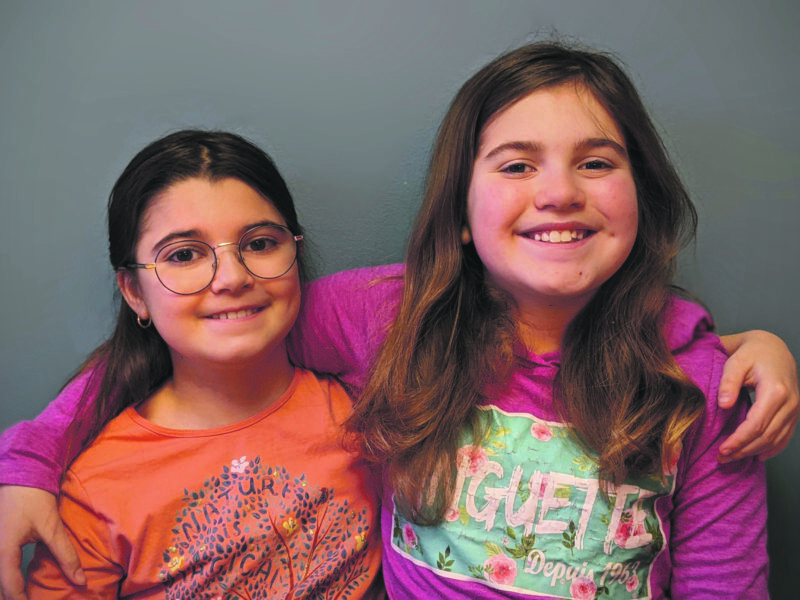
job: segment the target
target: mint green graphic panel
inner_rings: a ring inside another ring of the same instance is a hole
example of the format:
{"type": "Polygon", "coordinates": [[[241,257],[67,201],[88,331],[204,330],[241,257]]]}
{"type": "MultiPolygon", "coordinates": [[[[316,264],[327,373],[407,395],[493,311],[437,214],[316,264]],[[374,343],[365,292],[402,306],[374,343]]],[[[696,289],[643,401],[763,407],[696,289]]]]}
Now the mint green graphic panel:
{"type": "Polygon", "coordinates": [[[608,502],[601,494],[594,457],[572,439],[569,428],[562,424],[542,421],[525,414],[508,414],[493,408],[492,426],[478,445],[467,438],[458,453],[456,493],[441,527],[421,527],[408,522],[396,511],[394,515],[393,548],[411,560],[453,578],[479,580],[487,586],[524,593],[547,595],[557,598],[640,598],[648,596],[648,579],[652,563],[663,546],[663,532],[654,508],[655,500],[671,491],[674,477],[632,479],[610,490],[608,502]]]}

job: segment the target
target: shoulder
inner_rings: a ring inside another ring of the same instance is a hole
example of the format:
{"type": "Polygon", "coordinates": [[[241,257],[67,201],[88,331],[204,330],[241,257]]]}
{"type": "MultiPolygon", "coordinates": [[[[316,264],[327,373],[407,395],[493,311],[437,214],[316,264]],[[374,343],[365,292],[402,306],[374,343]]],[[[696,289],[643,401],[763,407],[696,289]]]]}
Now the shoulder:
{"type": "Polygon", "coordinates": [[[697,304],[674,296],[666,313],[665,334],[672,354],[680,368],[705,396],[704,410],[688,431],[684,438],[685,457],[691,462],[700,455],[708,452],[712,466],[716,468],[716,449],[724,438],[731,434],[745,418],[747,406],[746,396],[742,396],[732,409],[721,409],[717,402],[718,391],[727,354],[719,338],[713,331],[713,322],[707,310],[697,304]]]}
{"type": "Polygon", "coordinates": [[[148,432],[137,424],[134,418],[135,412],[134,407],[128,407],[116,417],[107,423],[92,443],[80,453],[70,466],[69,471],[84,476],[97,470],[105,470],[112,458],[123,458],[142,441],[143,436],[147,436],[148,432]]]}
{"type": "Polygon", "coordinates": [[[665,314],[665,334],[670,350],[676,352],[708,334],[713,332],[714,325],[712,317],[705,308],[691,301],[672,295],[665,314]]]}
{"type": "Polygon", "coordinates": [[[714,331],[714,324],[711,316],[706,309],[697,304],[673,295],[665,315],[665,336],[670,350],[679,366],[686,374],[706,395],[716,399],[716,394],[724,363],[727,356],[718,335],[714,331]]]}
{"type": "Polygon", "coordinates": [[[333,376],[315,373],[309,369],[297,368],[297,383],[292,394],[295,399],[302,398],[303,402],[297,406],[302,406],[308,411],[309,401],[313,404],[315,399],[319,403],[329,405],[336,412],[342,411],[349,412],[352,406],[352,400],[340,382],[333,376]]]}

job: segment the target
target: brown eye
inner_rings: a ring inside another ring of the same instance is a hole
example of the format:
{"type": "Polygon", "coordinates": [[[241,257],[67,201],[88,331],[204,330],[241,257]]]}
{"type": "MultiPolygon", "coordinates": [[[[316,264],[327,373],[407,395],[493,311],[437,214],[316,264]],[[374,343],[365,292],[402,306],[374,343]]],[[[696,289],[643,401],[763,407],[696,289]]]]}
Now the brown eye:
{"type": "Polygon", "coordinates": [[[514,163],[502,169],[502,171],[507,173],[514,174],[523,174],[528,172],[533,168],[528,165],[524,163],[514,163]]]}
{"type": "Polygon", "coordinates": [[[180,266],[189,265],[201,260],[206,259],[210,254],[210,248],[201,242],[181,242],[176,244],[167,246],[160,252],[157,258],[157,263],[167,263],[174,266],[180,266]]]}
{"type": "Polygon", "coordinates": [[[584,164],[583,168],[590,170],[599,170],[612,168],[612,165],[611,165],[605,161],[599,160],[593,160],[584,164]]]}

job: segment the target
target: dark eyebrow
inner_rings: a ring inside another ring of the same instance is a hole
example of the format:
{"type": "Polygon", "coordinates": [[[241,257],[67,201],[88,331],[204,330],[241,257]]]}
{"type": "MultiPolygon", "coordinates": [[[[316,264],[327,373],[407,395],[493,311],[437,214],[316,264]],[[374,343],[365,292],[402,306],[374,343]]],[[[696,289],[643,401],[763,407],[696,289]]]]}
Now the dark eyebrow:
{"type": "Polygon", "coordinates": [[[609,138],[588,138],[575,144],[575,150],[581,150],[597,148],[609,147],[622,156],[628,158],[627,149],[618,142],[609,138]]]}
{"type": "Polygon", "coordinates": [[[496,155],[509,150],[532,153],[537,153],[541,151],[542,147],[540,144],[528,141],[511,141],[498,145],[481,158],[488,159],[496,155]]]}
{"type": "MultiPolygon", "coordinates": [[[[535,142],[534,141],[512,141],[500,144],[487,153],[482,159],[488,159],[501,153],[507,151],[513,151],[531,153],[537,153],[542,151],[542,145],[535,142]]],[[[627,150],[618,142],[609,138],[597,138],[588,138],[580,141],[575,144],[575,150],[584,150],[596,148],[609,147],[622,156],[627,158],[627,150]]]]}
{"type": "Polygon", "coordinates": [[[164,246],[179,239],[196,239],[199,235],[198,230],[191,230],[172,232],[158,240],[153,246],[151,251],[155,255],[164,246]]]}
{"type": "MultiPolygon", "coordinates": [[[[201,236],[201,232],[195,228],[190,230],[171,232],[160,239],[152,246],[152,253],[157,254],[160,249],[172,242],[180,240],[198,240],[201,236]]],[[[247,231],[256,227],[271,226],[286,227],[286,225],[270,220],[266,220],[258,222],[252,223],[246,225],[241,228],[239,236],[243,235],[247,231]]]]}

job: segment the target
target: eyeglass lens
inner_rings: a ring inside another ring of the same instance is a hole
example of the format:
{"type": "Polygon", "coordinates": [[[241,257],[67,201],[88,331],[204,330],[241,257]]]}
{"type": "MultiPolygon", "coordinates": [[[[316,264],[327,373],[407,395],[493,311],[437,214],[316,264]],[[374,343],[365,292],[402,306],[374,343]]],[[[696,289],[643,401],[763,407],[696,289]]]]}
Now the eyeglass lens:
{"type": "MultiPolygon", "coordinates": [[[[156,275],[164,286],[172,292],[180,294],[193,294],[205,289],[213,280],[217,266],[215,250],[205,242],[193,240],[185,240],[169,244],[162,248],[156,257],[155,266],[156,275]]],[[[286,228],[268,225],[250,229],[243,235],[238,244],[238,252],[244,266],[254,276],[263,279],[270,279],[282,276],[292,267],[296,258],[297,246],[293,234],[286,228]]]]}

